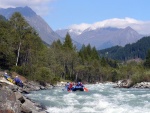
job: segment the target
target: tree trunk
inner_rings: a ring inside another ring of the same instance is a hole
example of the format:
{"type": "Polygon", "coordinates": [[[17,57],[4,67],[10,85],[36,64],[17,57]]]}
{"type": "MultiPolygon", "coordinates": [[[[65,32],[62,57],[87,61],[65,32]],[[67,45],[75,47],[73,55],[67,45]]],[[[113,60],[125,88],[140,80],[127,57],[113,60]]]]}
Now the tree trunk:
{"type": "Polygon", "coordinates": [[[20,40],[18,51],[16,63],[16,65],[17,67],[18,63],[20,52],[21,42],[20,40]]]}
{"type": "Polygon", "coordinates": [[[78,75],[78,71],[76,74],[75,82],[77,82],[78,75]]]}
{"type": "Polygon", "coordinates": [[[73,60],[71,63],[71,68],[70,72],[71,70],[70,75],[70,79],[72,77],[73,73],[73,60]]]}

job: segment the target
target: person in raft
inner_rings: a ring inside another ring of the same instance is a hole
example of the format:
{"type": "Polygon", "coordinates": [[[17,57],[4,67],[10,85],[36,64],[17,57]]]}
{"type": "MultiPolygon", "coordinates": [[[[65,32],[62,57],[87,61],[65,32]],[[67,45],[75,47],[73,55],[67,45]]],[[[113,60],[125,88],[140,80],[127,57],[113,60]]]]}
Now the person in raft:
{"type": "Polygon", "coordinates": [[[73,84],[74,83],[70,82],[67,90],[69,91],[72,90],[73,84]]]}
{"type": "Polygon", "coordinates": [[[65,87],[67,90],[68,92],[68,88],[70,84],[68,81],[65,85],[65,87]]]}
{"type": "Polygon", "coordinates": [[[83,82],[78,82],[76,86],[80,88],[83,88],[85,86],[81,83],[83,82]]]}
{"type": "Polygon", "coordinates": [[[72,86],[72,91],[81,90],[79,91],[84,91],[84,85],[80,82],[78,82],[73,88],[72,86]]]}

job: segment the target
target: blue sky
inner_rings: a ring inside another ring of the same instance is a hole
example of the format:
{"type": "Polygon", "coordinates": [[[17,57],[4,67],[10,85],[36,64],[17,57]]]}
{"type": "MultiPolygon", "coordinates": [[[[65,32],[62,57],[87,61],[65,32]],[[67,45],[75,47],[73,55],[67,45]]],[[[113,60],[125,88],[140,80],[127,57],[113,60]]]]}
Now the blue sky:
{"type": "Polygon", "coordinates": [[[65,28],[73,24],[77,24],[86,23],[90,24],[107,19],[116,18],[123,18],[128,17],[136,19],[136,20],[149,21],[150,19],[149,10],[150,12],[150,0],[57,0],[48,5],[52,8],[48,14],[48,15],[43,16],[43,17],[54,30],[58,29],[59,28],[65,28]]]}
{"type": "MultiPolygon", "coordinates": [[[[141,22],[146,21],[150,22],[150,13],[149,15],[150,7],[150,0],[4,0],[0,0],[0,7],[2,8],[15,7],[21,7],[28,6],[30,7],[47,22],[52,29],[55,30],[62,28],[66,28],[74,24],[80,24],[84,23],[89,24],[93,24],[97,22],[102,21],[109,19],[115,18],[124,19],[127,17],[133,19],[137,20],[141,22]]],[[[127,20],[130,21],[130,19],[127,20]]],[[[111,23],[111,21],[108,22],[111,23]]]]}

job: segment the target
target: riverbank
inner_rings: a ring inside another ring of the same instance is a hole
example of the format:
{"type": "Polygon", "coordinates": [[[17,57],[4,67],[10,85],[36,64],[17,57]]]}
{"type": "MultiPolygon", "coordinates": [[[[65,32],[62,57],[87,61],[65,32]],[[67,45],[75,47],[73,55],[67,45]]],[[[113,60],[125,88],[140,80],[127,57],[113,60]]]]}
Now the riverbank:
{"type": "Polygon", "coordinates": [[[150,109],[150,97],[149,99],[150,90],[148,89],[128,88],[114,88],[112,87],[116,85],[116,83],[106,82],[107,83],[89,84],[85,84],[85,85],[89,90],[89,92],[79,92],[81,91],[73,92],[67,92],[62,90],[63,87],[57,87],[50,90],[42,90],[35,92],[35,91],[28,95],[28,97],[41,103],[47,107],[47,112],[50,113],[141,113],[141,111],[144,113],[149,113],[150,109]]]}
{"type": "MultiPolygon", "coordinates": [[[[29,98],[24,95],[31,93],[29,92],[34,91],[45,90],[53,88],[53,86],[49,84],[42,82],[37,82],[25,80],[23,80],[24,84],[24,87],[22,88],[8,81],[2,76],[0,76],[0,113],[2,112],[3,113],[48,113],[47,110],[47,108],[39,103],[35,102],[29,98]]],[[[121,80],[116,83],[115,83],[114,87],[117,88],[150,88],[150,83],[148,82],[144,82],[136,84],[132,86],[132,81],[128,80],[121,80]]],[[[58,82],[56,86],[63,86],[67,83],[65,82],[58,82]]]]}
{"type": "Polygon", "coordinates": [[[118,80],[120,81],[116,82],[116,86],[115,84],[114,88],[140,88],[138,89],[145,88],[150,88],[150,82],[142,82],[134,84],[133,83],[131,80],[132,79],[125,79],[123,80],[118,80]]]}
{"type": "Polygon", "coordinates": [[[24,87],[22,88],[8,81],[2,76],[0,76],[0,113],[47,113],[46,111],[46,107],[40,104],[33,101],[27,97],[26,98],[25,94],[29,94],[31,91],[46,90],[52,88],[53,86],[49,84],[44,84],[36,82],[31,81],[27,81],[24,83],[24,87]]]}

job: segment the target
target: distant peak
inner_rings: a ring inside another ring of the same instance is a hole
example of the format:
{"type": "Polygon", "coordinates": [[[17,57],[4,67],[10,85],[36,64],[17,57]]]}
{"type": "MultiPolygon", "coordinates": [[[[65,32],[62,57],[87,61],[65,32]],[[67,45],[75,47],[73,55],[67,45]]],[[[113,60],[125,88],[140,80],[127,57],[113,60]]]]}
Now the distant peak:
{"type": "Polygon", "coordinates": [[[128,26],[124,29],[133,29],[129,26],[128,26]]]}
{"type": "Polygon", "coordinates": [[[118,30],[120,28],[114,27],[105,27],[100,29],[111,30],[118,30]]]}
{"type": "Polygon", "coordinates": [[[26,7],[17,7],[13,9],[18,11],[25,16],[29,17],[30,16],[36,15],[36,13],[28,6],[24,6],[26,7]]]}
{"type": "Polygon", "coordinates": [[[31,8],[27,6],[26,6],[23,8],[31,8]]]}
{"type": "Polygon", "coordinates": [[[131,30],[134,31],[132,30],[136,31],[129,26],[124,29],[126,30],[131,30]]]}
{"type": "Polygon", "coordinates": [[[23,7],[23,9],[33,10],[28,6],[24,6],[26,7],[23,7]]]}

